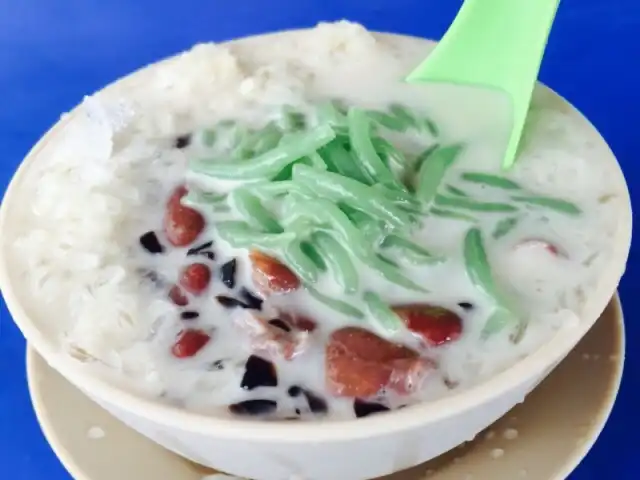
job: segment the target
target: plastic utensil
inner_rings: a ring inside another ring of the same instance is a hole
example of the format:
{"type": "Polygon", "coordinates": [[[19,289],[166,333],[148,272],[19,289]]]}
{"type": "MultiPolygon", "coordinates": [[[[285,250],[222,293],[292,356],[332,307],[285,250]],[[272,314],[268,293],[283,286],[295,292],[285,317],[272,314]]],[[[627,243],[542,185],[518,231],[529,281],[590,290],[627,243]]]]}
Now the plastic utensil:
{"type": "Polygon", "coordinates": [[[503,168],[507,169],[513,165],[548,36],[560,0],[466,0],[448,31],[427,59],[414,70],[406,79],[409,83],[436,82],[477,85],[502,90],[509,96],[513,107],[513,126],[503,160],[503,168]]]}

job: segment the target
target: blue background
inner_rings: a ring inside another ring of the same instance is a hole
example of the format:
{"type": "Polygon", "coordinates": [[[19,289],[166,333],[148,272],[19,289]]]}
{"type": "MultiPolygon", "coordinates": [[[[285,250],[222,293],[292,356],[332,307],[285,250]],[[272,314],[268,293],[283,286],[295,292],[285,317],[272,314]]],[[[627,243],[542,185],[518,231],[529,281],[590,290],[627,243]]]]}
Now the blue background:
{"type": "MultiPolygon", "coordinates": [[[[70,110],[83,97],[137,68],[184,49],[199,41],[216,41],[273,30],[313,25],[319,21],[347,18],[361,23],[372,29],[440,38],[460,7],[460,0],[178,0],[0,0],[0,188],[4,191],[15,168],[32,145],[58,119],[61,112],[70,110]]],[[[581,109],[605,136],[623,166],[635,202],[640,201],[638,113],[640,109],[640,39],[640,3],[636,0],[563,0],[543,64],[541,79],[581,109]]],[[[25,342],[0,301],[0,477],[15,480],[65,480],[69,478],[45,442],[32,411],[26,385],[24,363],[25,342]]],[[[627,316],[628,358],[622,389],[612,417],[592,452],[572,476],[571,480],[640,479],[636,437],[640,424],[636,408],[640,405],[640,353],[633,347],[640,331],[633,313],[640,311],[638,241],[632,248],[628,271],[620,289],[627,316]]]]}

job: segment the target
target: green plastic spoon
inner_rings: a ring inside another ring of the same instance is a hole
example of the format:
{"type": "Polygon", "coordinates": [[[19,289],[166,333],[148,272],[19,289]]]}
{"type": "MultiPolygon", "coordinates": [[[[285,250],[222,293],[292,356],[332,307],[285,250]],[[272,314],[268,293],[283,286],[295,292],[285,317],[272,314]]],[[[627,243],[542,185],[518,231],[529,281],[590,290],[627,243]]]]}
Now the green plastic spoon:
{"type": "Polygon", "coordinates": [[[448,31],[429,57],[406,78],[409,83],[436,82],[475,85],[503,90],[510,98],[513,108],[513,126],[503,160],[503,168],[510,168],[514,162],[548,36],[560,0],[466,0],[448,31]]]}

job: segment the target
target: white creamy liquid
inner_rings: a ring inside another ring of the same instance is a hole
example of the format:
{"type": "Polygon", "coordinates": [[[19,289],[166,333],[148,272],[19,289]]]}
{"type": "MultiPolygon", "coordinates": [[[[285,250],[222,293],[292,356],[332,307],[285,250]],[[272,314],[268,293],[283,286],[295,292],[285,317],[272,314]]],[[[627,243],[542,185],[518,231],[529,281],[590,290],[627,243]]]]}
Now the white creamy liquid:
{"type": "MultiPolygon", "coordinates": [[[[175,249],[162,259],[150,258],[138,249],[137,238],[149,229],[160,233],[165,203],[174,186],[184,181],[203,182],[203,177],[186,176],[186,161],[207,152],[196,142],[182,151],[172,148],[173,138],[233,118],[259,128],[285,104],[310,113],[319,101],[338,97],[355,106],[382,110],[391,103],[402,103],[432,119],[439,126],[439,144],[461,142],[466,146],[442,184],[453,184],[464,170],[503,174],[532,192],[568,200],[581,207],[582,215],[570,216],[539,208],[526,209],[514,230],[495,242],[490,235],[500,215],[474,212],[485,235],[488,254],[498,285],[528,326],[519,344],[510,342],[508,329],[484,341],[479,337],[494,304],[468,278],[462,258],[462,242],[470,224],[459,220],[429,216],[414,240],[448,260],[436,266],[406,267],[405,274],[429,291],[423,294],[400,288],[359,264],[361,289],[375,290],[390,304],[420,302],[444,306],[457,312],[465,321],[461,339],[437,348],[420,347],[420,353],[438,362],[438,369],[419,392],[408,398],[388,398],[391,406],[430,400],[461,391],[511,366],[551,337],[567,318],[579,318],[584,300],[595,288],[612,250],[611,239],[619,226],[624,184],[616,166],[597,161],[602,154],[590,142],[588,125],[555,103],[547,91],[536,92],[521,155],[510,172],[499,171],[509,123],[508,105],[499,93],[446,85],[406,85],[401,80],[430,48],[423,41],[372,35],[352,23],[321,25],[309,32],[256,38],[224,46],[200,46],[153,72],[145,72],[123,90],[100,93],[93,100],[106,106],[97,115],[84,106],[60,153],[45,167],[35,170],[24,189],[33,199],[11,238],[20,238],[17,265],[39,302],[29,307],[41,315],[55,307],[68,313],[42,329],[62,338],[61,346],[90,362],[91,368],[136,390],[195,411],[227,416],[227,404],[253,398],[278,400],[278,416],[286,417],[299,408],[302,418],[315,418],[298,399],[287,396],[287,386],[302,385],[328,400],[330,418],[353,418],[353,400],[325,396],[324,341],[332,330],[350,324],[375,328],[373,322],[344,317],[300,291],[267,302],[266,308],[280,307],[308,315],[319,323],[308,351],[291,361],[277,360],[279,389],[260,388],[247,392],[239,386],[251,348],[246,333],[236,327],[234,318],[251,312],[225,309],[213,300],[213,294],[230,292],[217,280],[219,266],[232,257],[239,258],[239,285],[251,286],[247,252],[233,250],[217,239],[212,227],[196,243],[214,238],[216,254],[211,292],[191,303],[188,309],[200,311],[200,317],[188,325],[214,332],[212,341],[193,358],[175,359],[169,351],[183,325],[174,306],[159,292],[140,279],[137,269],[151,267],[170,281],[175,281],[187,249],[175,249]],[[515,248],[530,239],[545,239],[567,255],[555,256],[531,243],[527,248],[515,248]],[[114,111],[125,118],[125,126],[113,126],[114,111]],[[469,313],[458,307],[460,301],[474,304],[469,313]],[[223,359],[225,369],[212,369],[213,362],[223,359]],[[87,149],[87,134],[94,140],[92,149],[87,149]]],[[[394,145],[410,155],[419,153],[437,140],[424,135],[388,136],[394,145]]],[[[482,201],[505,201],[505,191],[469,184],[464,189],[482,201]]],[[[343,294],[329,278],[321,278],[322,292],[338,298],[343,294]]],[[[405,330],[389,338],[417,348],[417,339],[405,330]]],[[[205,185],[218,191],[230,191],[240,183],[207,181],[205,185]]],[[[364,311],[357,298],[344,298],[364,311]]]]}

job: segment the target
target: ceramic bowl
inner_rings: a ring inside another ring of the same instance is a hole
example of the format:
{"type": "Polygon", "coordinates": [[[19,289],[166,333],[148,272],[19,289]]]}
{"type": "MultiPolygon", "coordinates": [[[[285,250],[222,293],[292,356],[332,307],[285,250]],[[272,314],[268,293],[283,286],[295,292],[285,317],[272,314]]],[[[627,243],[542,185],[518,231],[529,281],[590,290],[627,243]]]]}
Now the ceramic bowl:
{"type": "MultiPolygon", "coordinates": [[[[414,466],[440,455],[473,438],[524,399],[572,349],[600,316],[616,289],[627,259],[631,233],[630,205],[614,241],[616,253],[601,278],[601,288],[587,299],[583,317],[579,323],[563,329],[531,355],[485,382],[454,396],[389,413],[351,421],[301,422],[269,422],[208,417],[156,402],[120,388],[79,368],[76,360],[60,352],[47,319],[28,315],[31,298],[20,289],[20,281],[14,276],[8,246],[3,242],[0,258],[0,285],[12,316],[32,347],[56,370],[95,401],[129,426],[163,446],[194,462],[244,477],[262,480],[286,480],[297,478],[308,480],[357,480],[378,477],[414,466]]],[[[59,148],[61,133],[75,119],[72,111],[48,132],[25,158],[5,194],[0,213],[0,231],[6,231],[17,218],[19,192],[27,170],[59,148]]],[[[145,74],[173,68],[171,60],[150,66],[107,87],[110,91],[125,91],[132,82],[144,82],[145,74]]],[[[611,162],[616,161],[602,138],[592,126],[590,142],[611,162]]],[[[587,120],[557,95],[556,101],[588,125],[587,120]]],[[[393,42],[401,46],[419,40],[406,37],[393,36],[393,42]]],[[[296,31],[276,34],[287,35],[295,42],[305,31],[296,31]]],[[[432,43],[424,42],[425,51],[432,47],[432,43]]]]}
{"type": "MultiPolygon", "coordinates": [[[[376,480],[564,480],[593,445],[609,415],[619,388],[624,361],[624,325],[619,300],[616,296],[596,324],[556,369],[519,405],[473,440],[423,464],[376,480]]],[[[127,427],[98,406],[46,364],[31,347],[27,354],[27,369],[29,388],[35,412],[46,438],[62,463],[75,480],[155,480],[160,479],[183,480],[198,480],[216,472],[180,458],[127,427]]]]}

